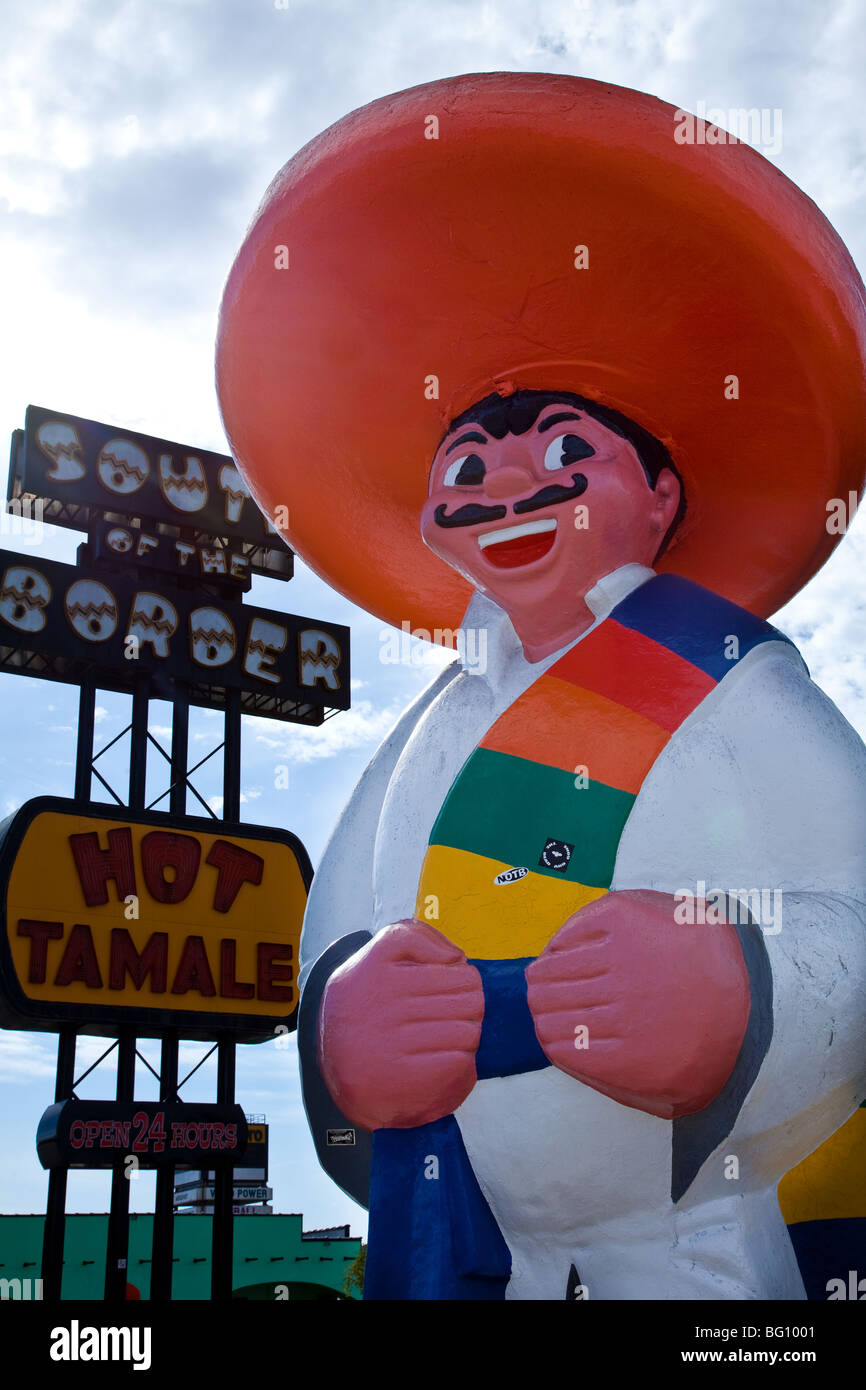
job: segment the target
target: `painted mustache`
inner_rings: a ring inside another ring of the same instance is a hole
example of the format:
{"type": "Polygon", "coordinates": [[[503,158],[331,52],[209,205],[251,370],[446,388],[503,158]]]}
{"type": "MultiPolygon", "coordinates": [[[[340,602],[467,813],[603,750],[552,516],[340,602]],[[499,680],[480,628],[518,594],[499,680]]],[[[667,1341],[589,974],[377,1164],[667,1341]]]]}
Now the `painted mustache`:
{"type": "MultiPolygon", "coordinates": [[[[576,472],[572,477],[571,486],[552,484],[542,489],[532,497],[515,503],[512,509],[515,514],[523,514],[578,497],[586,490],[588,483],[586,476],[576,472]]],[[[449,515],[444,504],[437,507],[434,514],[435,523],[443,528],[471,525],[487,521],[502,520],[507,514],[507,509],[504,505],[493,506],[471,503],[458,508],[449,515]]]]}

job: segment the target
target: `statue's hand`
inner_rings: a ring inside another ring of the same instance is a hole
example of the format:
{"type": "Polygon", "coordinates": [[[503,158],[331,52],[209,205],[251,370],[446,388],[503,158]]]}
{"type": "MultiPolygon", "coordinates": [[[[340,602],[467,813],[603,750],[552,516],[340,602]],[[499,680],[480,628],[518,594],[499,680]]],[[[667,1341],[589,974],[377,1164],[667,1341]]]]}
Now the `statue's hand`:
{"type": "Polygon", "coordinates": [[[371,1131],[381,1127],[409,1128],[447,1115],[463,1102],[476,1083],[475,1054],[480,1040],[484,1001],[480,976],[462,952],[435,929],[412,918],[390,925],[332,975],[324,992],[318,1020],[318,1052],[320,1069],[336,1104],[354,1123],[371,1131]]]}
{"type": "Polygon", "coordinates": [[[528,1001],[540,1043],[550,1061],[557,1067],[621,1103],[667,1119],[701,1109],[717,1095],[732,1072],[746,1029],[750,1004],[749,977],[733,925],[681,925],[674,920],[674,897],[649,890],[615,891],[591,903],[570,918],[527,970],[528,1001]]]}

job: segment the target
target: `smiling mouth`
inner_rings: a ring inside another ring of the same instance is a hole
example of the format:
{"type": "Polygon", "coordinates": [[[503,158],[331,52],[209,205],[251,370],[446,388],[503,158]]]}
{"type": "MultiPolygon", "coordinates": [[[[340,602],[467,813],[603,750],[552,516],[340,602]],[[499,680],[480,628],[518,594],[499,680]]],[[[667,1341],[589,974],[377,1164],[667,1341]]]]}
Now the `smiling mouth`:
{"type": "Polygon", "coordinates": [[[520,524],[486,532],[478,537],[478,544],[491,564],[500,568],[518,567],[538,560],[550,551],[554,542],[557,525],[556,519],[550,518],[520,524]]]}

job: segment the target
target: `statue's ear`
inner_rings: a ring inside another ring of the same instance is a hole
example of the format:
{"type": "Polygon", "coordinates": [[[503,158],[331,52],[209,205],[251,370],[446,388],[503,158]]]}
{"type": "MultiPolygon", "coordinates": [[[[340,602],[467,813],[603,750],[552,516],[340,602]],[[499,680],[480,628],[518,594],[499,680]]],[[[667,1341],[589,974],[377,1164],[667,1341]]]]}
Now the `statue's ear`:
{"type": "Polygon", "coordinates": [[[653,518],[654,528],[664,535],[675,519],[682,494],[682,483],[672,469],[664,468],[658,475],[654,489],[655,499],[653,518]]]}

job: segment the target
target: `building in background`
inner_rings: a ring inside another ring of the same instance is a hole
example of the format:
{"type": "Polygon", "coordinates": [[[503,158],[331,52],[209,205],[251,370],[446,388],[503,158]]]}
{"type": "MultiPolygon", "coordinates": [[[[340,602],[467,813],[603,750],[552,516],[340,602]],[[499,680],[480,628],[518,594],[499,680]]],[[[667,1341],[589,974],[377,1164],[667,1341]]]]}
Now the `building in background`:
{"type": "MultiPolygon", "coordinates": [[[[268,1128],[265,1115],[247,1115],[249,1137],[243,1166],[233,1168],[233,1211],[235,1215],[273,1215],[273,1189],[267,1185],[268,1173],[268,1128]]],[[[187,1214],[213,1214],[215,1190],[215,1170],[195,1170],[177,1168],[175,1173],[174,1192],[174,1207],[176,1212],[187,1214]]]]}
{"type": "MultiPolygon", "coordinates": [[[[349,1225],[305,1232],[301,1213],[275,1214],[266,1222],[239,1216],[234,1221],[233,1298],[282,1301],[337,1299],[346,1297],[343,1287],[344,1276],[361,1251],[362,1239],[349,1235],[349,1225]]],[[[103,1301],[108,1214],[67,1214],[62,1299],[103,1301]]],[[[44,1214],[0,1215],[0,1298],[38,1298],[44,1214]]],[[[209,1300],[211,1292],[211,1217],[204,1215],[179,1215],[175,1223],[172,1300],[209,1300]]],[[[128,1298],[149,1298],[153,1218],[151,1213],[130,1214],[130,1238],[127,1274],[128,1298]]]]}

